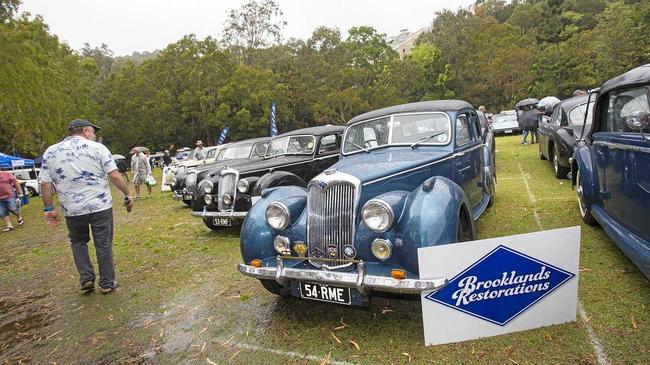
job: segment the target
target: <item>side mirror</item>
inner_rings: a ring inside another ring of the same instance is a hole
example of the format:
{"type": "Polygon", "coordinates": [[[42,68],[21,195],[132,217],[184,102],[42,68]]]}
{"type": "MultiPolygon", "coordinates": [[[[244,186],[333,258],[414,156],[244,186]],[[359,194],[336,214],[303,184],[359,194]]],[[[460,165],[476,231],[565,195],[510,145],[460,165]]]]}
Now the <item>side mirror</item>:
{"type": "Polygon", "coordinates": [[[626,125],[630,130],[637,131],[641,132],[646,129],[650,126],[650,114],[646,112],[642,111],[637,111],[626,117],[626,125]]]}

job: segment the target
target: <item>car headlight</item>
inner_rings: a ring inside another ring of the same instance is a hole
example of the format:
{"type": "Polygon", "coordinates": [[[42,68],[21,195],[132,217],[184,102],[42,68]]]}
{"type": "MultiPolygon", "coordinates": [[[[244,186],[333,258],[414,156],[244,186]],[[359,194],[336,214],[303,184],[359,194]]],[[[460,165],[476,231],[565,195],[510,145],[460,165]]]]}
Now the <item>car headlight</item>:
{"type": "Polygon", "coordinates": [[[371,250],[374,256],[380,260],[386,260],[390,258],[392,254],[392,245],[389,240],[381,239],[375,239],[371,245],[371,250]]]}
{"type": "Polygon", "coordinates": [[[279,254],[284,255],[290,255],[290,242],[288,238],[283,236],[277,235],[279,236],[276,236],[273,242],[274,244],[274,248],[279,254]]]}
{"type": "Polygon", "coordinates": [[[283,230],[289,225],[290,219],[288,208],[282,203],[275,202],[269,205],[266,210],[266,218],[269,225],[273,228],[277,230],[283,230]]]}
{"type": "Polygon", "coordinates": [[[203,187],[205,193],[209,194],[212,193],[214,186],[214,185],[211,180],[206,180],[203,187]]]}
{"type": "Polygon", "coordinates": [[[362,218],[366,226],[372,231],[378,233],[384,232],[390,228],[393,222],[394,215],[391,207],[384,201],[377,199],[370,199],[364,206],[362,210],[362,218]]]}
{"type": "Polygon", "coordinates": [[[213,201],[213,199],[211,195],[206,194],[204,197],[204,201],[206,205],[211,205],[213,201]]]}
{"type": "Polygon", "coordinates": [[[230,205],[232,202],[232,196],[231,196],[228,194],[223,194],[222,201],[224,205],[230,205]]]}
{"type": "Polygon", "coordinates": [[[248,192],[249,186],[250,188],[249,182],[245,179],[240,179],[237,184],[237,188],[239,192],[243,194],[248,192]]]}

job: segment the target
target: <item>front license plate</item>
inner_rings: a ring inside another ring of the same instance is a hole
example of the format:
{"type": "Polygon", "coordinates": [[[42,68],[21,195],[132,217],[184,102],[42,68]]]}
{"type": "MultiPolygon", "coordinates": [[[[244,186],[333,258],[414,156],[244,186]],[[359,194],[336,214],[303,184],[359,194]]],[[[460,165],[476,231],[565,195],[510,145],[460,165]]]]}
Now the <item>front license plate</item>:
{"type": "Polygon", "coordinates": [[[505,133],[508,134],[512,133],[514,131],[512,130],[505,130],[505,133]]]}
{"type": "Polygon", "coordinates": [[[213,220],[213,222],[215,226],[231,226],[231,222],[230,218],[223,218],[215,217],[213,220]]]}
{"type": "Polygon", "coordinates": [[[300,294],[302,298],[327,302],[347,305],[351,304],[350,288],[327,285],[300,282],[300,294]]]}

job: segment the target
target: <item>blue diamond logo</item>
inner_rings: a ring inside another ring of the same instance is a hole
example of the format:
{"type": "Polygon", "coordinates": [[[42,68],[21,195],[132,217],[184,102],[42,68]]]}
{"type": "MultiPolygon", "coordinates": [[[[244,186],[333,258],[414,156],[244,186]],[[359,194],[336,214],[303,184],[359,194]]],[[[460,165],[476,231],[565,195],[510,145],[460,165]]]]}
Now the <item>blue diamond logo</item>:
{"type": "Polygon", "coordinates": [[[507,247],[500,245],[456,276],[442,289],[426,296],[425,298],[481,319],[503,326],[519,315],[576,275],[507,247]]]}

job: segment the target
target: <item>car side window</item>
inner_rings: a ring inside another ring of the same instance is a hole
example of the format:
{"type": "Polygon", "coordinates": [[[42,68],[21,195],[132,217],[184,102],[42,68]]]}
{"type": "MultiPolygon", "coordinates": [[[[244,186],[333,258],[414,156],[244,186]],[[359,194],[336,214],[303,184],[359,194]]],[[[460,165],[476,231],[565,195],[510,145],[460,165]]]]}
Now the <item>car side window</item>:
{"type": "Polygon", "coordinates": [[[470,128],[469,119],[467,114],[459,114],[456,119],[456,136],[455,138],[457,146],[461,146],[469,143],[472,139],[471,126],[470,128]]]}
{"type": "Polygon", "coordinates": [[[560,106],[559,105],[554,108],[550,121],[550,124],[556,125],[560,125],[560,122],[562,114],[562,110],[560,106]]]}
{"type": "Polygon", "coordinates": [[[569,121],[571,125],[577,126],[582,125],[584,119],[584,115],[583,111],[580,106],[575,106],[569,113],[569,121]]]}
{"type": "Polygon", "coordinates": [[[320,142],[320,146],[318,152],[318,154],[323,154],[333,152],[338,152],[340,148],[338,138],[335,137],[337,136],[333,134],[331,135],[325,136],[321,138],[320,142]]]}
{"type": "Polygon", "coordinates": [[[478,115],[474,113],[470,113],[470,118],[473,131],[472,135],[473,135],[475,141],[477,136],[482,136],[482,129],[479,121],[479,117],[478,115]]]}
{"type": "MultiPolygon", "coordinates": [[[[601,131],[612,132],[639,132],[631,130],[627,127],[626,120],[631,117],[640,113],[650,113],[650,107],[647,94],[644,87],[635,87],[635,88],[613,91],[609,93],[607,109],[604,115],[604,123],[600,126],[601,131]]],[[[650,127],[643,132],[650,133],[650,127]]]]}

